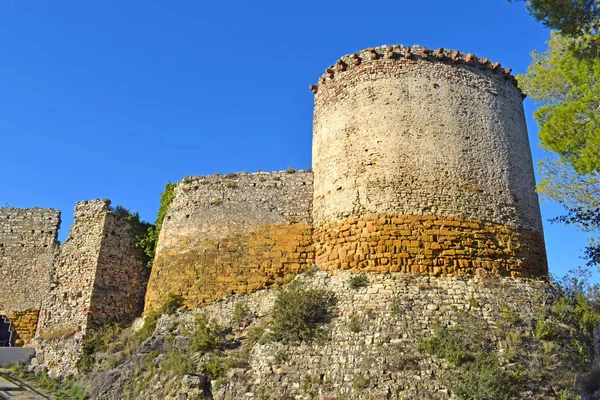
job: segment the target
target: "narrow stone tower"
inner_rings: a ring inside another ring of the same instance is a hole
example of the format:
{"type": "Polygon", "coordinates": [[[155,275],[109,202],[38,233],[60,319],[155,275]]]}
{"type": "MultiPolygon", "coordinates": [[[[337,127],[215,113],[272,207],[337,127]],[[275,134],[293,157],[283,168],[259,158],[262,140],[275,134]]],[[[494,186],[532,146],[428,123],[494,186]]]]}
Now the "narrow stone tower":
{"type": "Polygon", "coordinates": [[[437,275],[472,274],[479,268],[501,275],[543,278],[548,274],[541,220],[522,102],[523,97],[508,69],[472,55],[440,49],[434,52],[419,47],[385,46],[343,57],[323,75],[312,89],[315,94],[313,145],[314,190],[313,209],[317,263],[326,270],[347,269],[358,271],[398,271],[437,275]]]}

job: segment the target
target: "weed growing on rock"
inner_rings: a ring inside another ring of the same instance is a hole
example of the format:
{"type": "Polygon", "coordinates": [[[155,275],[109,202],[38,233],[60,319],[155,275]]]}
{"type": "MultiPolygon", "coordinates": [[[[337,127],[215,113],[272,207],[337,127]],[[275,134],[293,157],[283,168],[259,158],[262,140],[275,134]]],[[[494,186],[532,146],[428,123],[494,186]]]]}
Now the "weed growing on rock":
{"type": "Polygon", "coordinates": [[[505,322],[511,325],[519,324],[520,320],[520,319],[519,315],[515,312],[510,310],[506,307],[503,307],[501,315],[501,319],[505,322]]]}
{"type": "Polygon", "coordinates": [[[215,353],[210,353],[206,359],[202,370],[204,375],[211,380],[218,380],[224,378],[228,371],[232,368],[233,364],[233,360],[228,357],[221,357],[215,353]]]}
{"type": "Polygon", "coordinates": [[[166,301],[161,310],[163,314],[171,315],[178,309],[183,306],[183,300],[182,296],[177,294],[171,293],[169,293],[166,301]]]}
{"type": "Polygon", "coordinates": [[[196,318],[195,322],[196,326],[195,330],[191,333],[191,342],[192,348],[196,351],[210,351],[216,348],[220,345],[221,341],[219,334],[220,329],[218,325],[208,320],[204,314],[199,314],[196,318]]]}
{"type": "Polygon", "coordinates": [[[348,283],[349,287],[353,289],[356,289],[368,286],[369,281],[367,277],[367,276],[360,274],[362,275],[355,275],[350,278],[349,277],[348,283]]]}
{"type": "Polygon", "coordinates": [[[23,379],[34,384],[38,388],[50,393],[53,399],[62,400],[84,400],[88,398],[88,394],[84,388],[78,384],[74,378],[70,377],[62,379],[56,379],[52,378],[44,371],[36,373],[29,372],[25,366],[20,364],[15,364],[10,367],[11,374],[20,379],[23,379]]]}
{"type": "Polygon", "coordinates": [[[232,314],[233,312],[233,318],[235,322],[238,326],[241,326],[246,320],[250,315],[250,311],[244,302],[236,302],[233,307],[232,314]]]}
{"type": "Polygon", "coordinates": [[[161,369],[172,372],[177,375],[181,376],[195,372],[195,365],[193,361],[186,355],[180,350],[174,347],[169,347],[169,348],[165,355],[160,364],[161,369]]]}
{"type": "Polygon", "coordinates": [[[352,381],[352,385],[353,389],[358,390],[363,389],[368,387],[369,381],[369,377],[366,375],[360,374],[356,374],[358,375],[355,375],[352,381]]]}
{"type": "Polygon", "coordinates": [[[362,329],[362,319],[359,315],[355,314],[350,318],[349,324],[349,328],[351,332],[355,332],[356,333],[361,331],[362,329]]]}
{"type": "Polygon", "coordinates": [[[311,341],[316,339],[322,329],[322,325],[331,320],[331,309],[335,302],[335,297],[331,292],[320,289],[306,289],[296,285],[291,285],[286,289],[280,291],[275,301],[270,328],[274,340],[284,342],[311,341]]]}

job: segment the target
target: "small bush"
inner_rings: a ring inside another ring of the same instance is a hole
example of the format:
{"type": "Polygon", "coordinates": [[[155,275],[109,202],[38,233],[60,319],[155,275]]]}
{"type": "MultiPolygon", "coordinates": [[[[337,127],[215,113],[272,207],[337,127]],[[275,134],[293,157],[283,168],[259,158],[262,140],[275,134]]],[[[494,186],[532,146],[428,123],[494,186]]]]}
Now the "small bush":
{"type": "Polygon", "coordinates": [[[520,319],[519,315],[515,312],[508,309],[509,308],[503,307],[501,315],[501,319],[511,325],[515,325],[519,323],[520,319]]]}
{"type": "Polygon", "coordinates": [[[364,275],[353,275],[348,281],[349,288],[356,289],[368,286],[369,281],[367,277],[364,275]]]}
{"type": "Polygon", "coordinates": [[[180,295],[172,293],[169,293],[166,301],[161,310],[161,313],[168,314],[166,315],[171,315],[178,309],[183,306],[183,297],[180,295]]]}
{"type": "Polygon", "coordinates": [[[460,331],[453,330],[441,326],[437,328],[433,337],[424,340],[421,344],[421,349],[427,353],[445,359],[458,366],[462,365],[466,362],[471,361],[473,357],[465,342],[468,338],[464,337],[460,331]]]}
{"type": "Polygon", "coordinates": [[[362,320],[359,316],[355,314],[350,319],[349,324],[349,328],[351,332],[355,332],[356,333],[361,331],[362,329],[362,320]]]}
{"type": "Polygon", "coordinates": [[[288,357],[288,355],[286,351],[284,350],[278,350],[275,355],[274,358],[275,362],[278,364],[280,364],[286,361],[288,357]]]}
{"type": "Polygon", "coordinates": [[[246,321],[246,320],[250,314],[250,312],[247,306],[242,302],[236,302],[234,305],[232,313],[233,313],[233,318],[237,325],[242,325],[242,323],[246,321]]]}
{"type": "Polygon", "coordinates": [[[534,328],[534,336],[539,339],[548,340],[546,339],[551,339],[557,335],[558,328],[554,322],[549,319],[541,318],[536,320],[534,328]]]}
{"type": "Polygon", "coordinates": [[[203,367],[203,373],[211,380],[217,380],[223,378],[229,370],[233,365],[233,361],[229,358],[223,358],[218,356],[217,354],[211,353],[208,357],[203,367]]]}
{"type": "Polygon", "coordinates": [[[204,314],[199,314],[196,318],[196,327],[194,331],[191,335],[191,342],[192,348],[196,351],[210,351],[216,348],[220,345],[219,326],[215,323],[209,321],[204,314]]]}
{"type": "Polygon", "coordinates": [[[257,342],[262,344],[264,340],[265,342],[265,337],[266,329],[264,325],[258,325],[249,330],[249,331],[246,337],[246,342],[245,344],[250,347],[254,346],[257,342]]]}
{"type": "Polygon", "coordinates": [[[118,325],[109,325],[104,328],[88,332],[83,340],[82,349],[82,354],[76,365],[79,372],[85,373],[91,371],[95,362],[95,354],[99,352],[104,352],[107,350],[109,342],[111,341],[120,333],[121,329],[118,325]]]}
{"type": "Polygon", "coordinates": [[[457,399],[462,400],[505,400],[509,399],[514,390],[515,386],[514,381],[511,376],[501,368],[499,363],[494,357],[480,354],[476,356],[474,362],[468,364],[467,368],[462,373],[458,375],[458,380],[452,385],[452,389],[457,399]]]}
{"type": "Polygon", "coordinates": [[[307,374],[302,377],[301,385],[301,389],[304,394],[311,396],[316,396],[318,393],[318,388],[321,382],[321,378],[317,375],[307,374]]]}
{"type": "Polygon", "coordinates": [[[216,199],[211,202],[211,205],[215,206],[219,206],[223,204],[223,200],[221,199],[216,199]]]}
{"type": "Polygon", "coordinates": [[[480,304],[478,300],[473,297],[471,297],[468,299],[468,303],[471,307],[476,308],[480,306],[480,304]]]}
{"type": "Polygon", "coordinates": [[[308,277],[313,277],[318,269],[317,269],[316,265],[312,264],[311,263],[303,272],[303,274],[308,277]]]}
{"type": "Polygon", "coordinates": [[[356,375],[353,379],[352,384],[353,389],[358,390],[362,389],[367,388],[369,381],[369,377],[365,375],[359,374],[360,375],[356,375]]]}
{"type": "Polygon", "coordinates": [[[180,350],[173,347],[170,347],[166,353],[164,358],[161,363],[161,368],[167,371],[170,371],[180,376],[193,373],[195,370],[195,365],[193,361],[180,350]]]}
{"type": "Polygon", "coordinates": [[[151,337],[157,325],[158,321],[160,317],[160,313],[154,311],[149,313],[144,320],[144,324],[141,329],[134,333],[133,340],[136,346],[140,344],[150,337],[151,337]]]}
{"type": "Polygon", "coordinates": [[[306,289],[296,286],[292,286],[285,290],[280,291],[276,299],[272,315],[272,320],[270,326],[273,338],[277,341],[281,341],[285,342],[292,341],[311,341],[319,336],[319,332],[322,324],[329,322],[331,318],[330,308],[334,305],[335,299],[332,293],[321,289],[306,289]]]}

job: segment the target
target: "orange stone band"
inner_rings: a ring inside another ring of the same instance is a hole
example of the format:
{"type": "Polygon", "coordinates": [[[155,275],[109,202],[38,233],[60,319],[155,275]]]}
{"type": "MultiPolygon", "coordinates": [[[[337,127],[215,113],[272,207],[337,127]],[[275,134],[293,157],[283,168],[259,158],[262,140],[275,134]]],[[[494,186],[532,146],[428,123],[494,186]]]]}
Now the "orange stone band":
{"type": "Polygon", "coordinates": [[[145,313],[160,309],[171,293],[183,296],[184,304],[190,308],[215,301],[232,294],[247,294],[270,287],[278,287],[290,281],[314,262],[315,253],[312,244],[312,226],[302,224],[263,226],[245,234],[230,236],[215,240],[203,240],[191,245],[193,237],[188,241],[181,239],[181,248],[173,249],[164,249],[157,254],[153,268],[158,279],[151,280],[147,289],[145,313]]]}
{"type": "Polygon", "coordinates": [[[476,269],[482,268],[495,274],[504,276],[537,278],[548,276],[543,237],[540,233],[501,224],[457,217],[447,217],[408,215],[376,215],[325,224],[314,231],[317,267],[330,271],[341,269],[370,272],[408,272],[433,275],[474,274],[476,269]]]}

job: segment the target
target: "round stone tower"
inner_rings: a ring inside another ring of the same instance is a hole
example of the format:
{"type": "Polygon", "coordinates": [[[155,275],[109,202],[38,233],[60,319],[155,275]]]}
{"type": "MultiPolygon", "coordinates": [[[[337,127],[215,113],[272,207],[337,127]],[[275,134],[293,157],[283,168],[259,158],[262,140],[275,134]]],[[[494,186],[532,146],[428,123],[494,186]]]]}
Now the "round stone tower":
{"type": "Polygon", "coordinates": [[[522,102],[523,96],[510,72],[498,63],[460,52],[441,49],[432,52],[425,47],[383,46],[343,57],[323,75],[311,89],[315,94],[313,130],[314,218],[317,263],[326,270],[345,269],[382,272],[397,271],[436,275],[471,274],[481,268],[500,275],[544,278],[548,274],[541,220],[522,102]]]}

